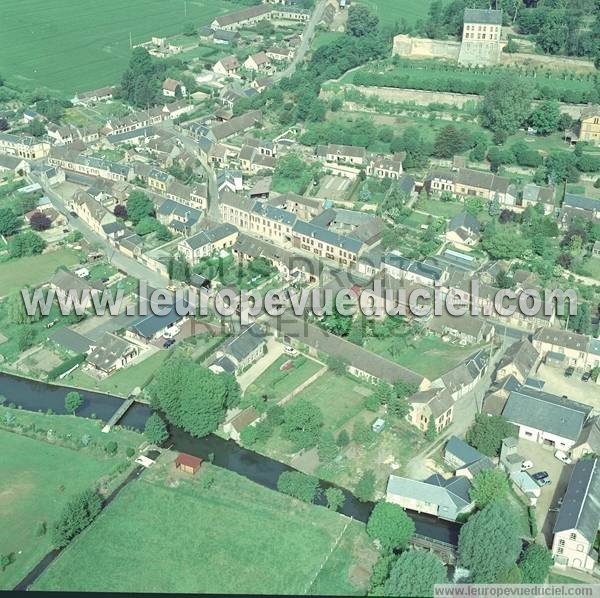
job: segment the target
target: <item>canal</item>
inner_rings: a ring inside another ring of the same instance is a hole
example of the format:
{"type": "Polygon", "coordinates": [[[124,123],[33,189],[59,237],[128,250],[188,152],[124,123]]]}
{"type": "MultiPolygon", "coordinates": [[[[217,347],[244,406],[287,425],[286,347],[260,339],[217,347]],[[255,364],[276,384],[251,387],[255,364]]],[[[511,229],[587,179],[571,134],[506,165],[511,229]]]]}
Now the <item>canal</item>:
{"type": "MultiPolygon", "coordinates": [[[[170,426],[169,445],[176,450],[206,459],[210,458],[215,465],[232,471],[268,488],[276,490],[278,477],[285,471],[295,471],[292,467],[240,446],[232,440],[226,440],[213,434],[202,438],[193,437],[182,429],[170,426]]],[[[84,402],[77,414],[83,417],[94,416],[106,422],[122,403],[123,399],[106,394],[91,392],[38,382],[0,372],[0,395],[4,395],[7,401],[30,411],[46,411],[50,409],[57,414],[66,414],[64,399],[68,392],[76,390],[82,394],[84,402]]],[[[460,524],[438,519],[428,515],[407,511],[415,523],[416,534],[457,546],[460,524]]],[[[374,505],[372,502],[361,502],[349,491],[342,488],[346,500],[341,512],[345,515],[366,523],[374,505]]],[[[119,424],[142,431],[151,411],[149,405],[134,403],[119,424]]],[[[321,479],[321,488],[326,489],[335,485],[321,479]]],[[[325,499],[322,492],[317,504],[324,505],[325,499]]]]}

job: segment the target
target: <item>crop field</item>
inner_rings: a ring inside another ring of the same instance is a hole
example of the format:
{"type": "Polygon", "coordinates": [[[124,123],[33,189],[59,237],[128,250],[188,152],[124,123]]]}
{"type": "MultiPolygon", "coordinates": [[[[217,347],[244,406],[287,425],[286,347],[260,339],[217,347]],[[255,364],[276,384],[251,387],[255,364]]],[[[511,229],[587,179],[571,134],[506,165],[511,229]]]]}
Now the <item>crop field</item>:
{"type": "MultiPolygon", "coordinates": [[[[128,486],[119,497],[50,567],[34,585],[37,590],[85,591],[303,594],[313,592],[348,594],[367,589],[354,586],[349,579],[350,568],[359,556],[371,556],[363,525],[320,507],[309,505],[257,485],[228,471],[212,467],[209,475],[214,476],[214,483],[208,488],[202,487],[201,479],[164,479],[155,469],[128,486]]],[[[199,478],[208,473],[205,465],[199,478]]]]}
{"type": "Polygon", "coordinates": [[[180,33],[186,23],[191,22],[199,26],[208,24],[218,15],[235,9],[237,5],[221,0],[128,0],[104,0],[98,3],[90,0],[74,3],[70,0],[54,0],[50,3],[39,0],[3,0],[2,5],[2,31],[0,37],[0,70],[10,83],[25,88],[46,87],[57,92],[69,94],[117,83],[128,62],[130,51],[130,33],[133,44],[148,41],[154,35],[174,35],[180,33]]]}
{"type": "Polygon", "coordinates": [[[375,10],[379,17],[382,24],[387,25],[391,25],[404,19],[409,23],[414,24],[417,20],[426,18],[432,0],[362,0],[362,2],[375,10]]]}
{"type": "MultiPolygon", "coordinates": [[[[89,453],[71,450],[22,436],[0,429],[0,451],[3,455],[0,464],[0,554],[14,554],[14,560],[0,576],[0,589],[11,590],[50,549],[50,531],[40,534],[38,527],[44,523],[49,530],[52,523],[59,515],[65,503],[75,494],[89,488],[115,465],[119,458],[99,458],[89,453]]],[[[68,424],[76,418],[64,418],[68,424]]],[[[40,415],[38,419],[46,417],[40,415]]]]}

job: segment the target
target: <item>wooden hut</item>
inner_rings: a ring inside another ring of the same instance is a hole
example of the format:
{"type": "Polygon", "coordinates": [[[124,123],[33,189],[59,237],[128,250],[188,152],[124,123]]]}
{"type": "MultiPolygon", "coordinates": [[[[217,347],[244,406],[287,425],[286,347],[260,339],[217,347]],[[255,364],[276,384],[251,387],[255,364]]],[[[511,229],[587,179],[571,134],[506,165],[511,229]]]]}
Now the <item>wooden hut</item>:
{"type": "Polygon", "coordinates": [[[191,475],[196,474],[200,468],[203,461],[203,459],[198,457],[192,456],[184,453],[180,453],[175,462],[176,469],[180,470],[191,475]]]}

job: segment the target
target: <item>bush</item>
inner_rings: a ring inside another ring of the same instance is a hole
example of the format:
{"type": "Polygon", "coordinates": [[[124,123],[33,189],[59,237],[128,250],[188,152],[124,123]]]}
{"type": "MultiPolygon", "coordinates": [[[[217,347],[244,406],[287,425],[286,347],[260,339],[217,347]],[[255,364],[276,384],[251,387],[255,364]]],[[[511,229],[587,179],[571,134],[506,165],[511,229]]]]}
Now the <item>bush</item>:
{"type": "Polygon", "coordinates": [[[374,394],[365,399],[365,408],[370,411],[375,412],[377,412],[380,406],[380,403],[378,397],[374,394]]]}
{"type": "Polygon", "coordinates": [[[72,368],[84,362],[86,358],[86,354],[79,354],[65,361],[48,372],[47,379],[50,381],[54,380],[64,373],[68,371],[72,368]]]}
{"type": "Polygon", "coordinates": [[[135,450],[131,447],[129,447],[126,449],[126,453],[127,457],[131,458],[132,457],[135,455],[135,450]]]}
{"type": "Polygon", "coordinates": [[[105,452],[110,455],[115,455],[117,452],[118,448],[118,444],[114,441],[110,441],[106,444],[105,448],[105,452]]]}
{"type": "Polygon", "coordinates": [[[63,510],[61,516],[54,524],[52,530],[52,543],[57,548],[61,548],[65,546],[77,535],[82,531],[95,519],[102,509],[102,502],[100,496],[95,492],[91,490],[86,490],[69,501],[63,510]]]}
{"type": "Polygon", "coordinates": [[[279,477],[277,484],[278,491],[291,496],[308,503],[313,503],[317,498],[319,491],[319,482],[318,478],[296,471],[285,471],[279,477]]]}

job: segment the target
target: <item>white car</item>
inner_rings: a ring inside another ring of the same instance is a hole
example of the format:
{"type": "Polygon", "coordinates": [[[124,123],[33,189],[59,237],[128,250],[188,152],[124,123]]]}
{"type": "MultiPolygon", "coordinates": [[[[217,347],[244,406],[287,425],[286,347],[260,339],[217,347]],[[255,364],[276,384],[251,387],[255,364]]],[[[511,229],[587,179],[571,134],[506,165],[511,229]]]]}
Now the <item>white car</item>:
{"type": "Polygon", "coordinates": [[[560,450],[557,450],[554,455],[557,459],[566,464],[571,464],[572,462],[571,458],[564,452],[560,450]]]}
{"type": "Polygon", "coordinates": [[[175,338],[181,331],[179,327],[175,326],[172,327],[167,329],[163,334],[163,339],[167,340],[175,338]]]}
{"type": "Polygon", "coordinates": [[[298,354],[298,351],[292,347],[287,345],[282,348],[287,355],[294,356],[298,354]]]}
{"type": "Polygon", "coordinates": [[[523,461],[521,468],[521,471],[525,471],[533,468],[534,465],[532,461],[528,460],[524,461],[523,461]]]}

